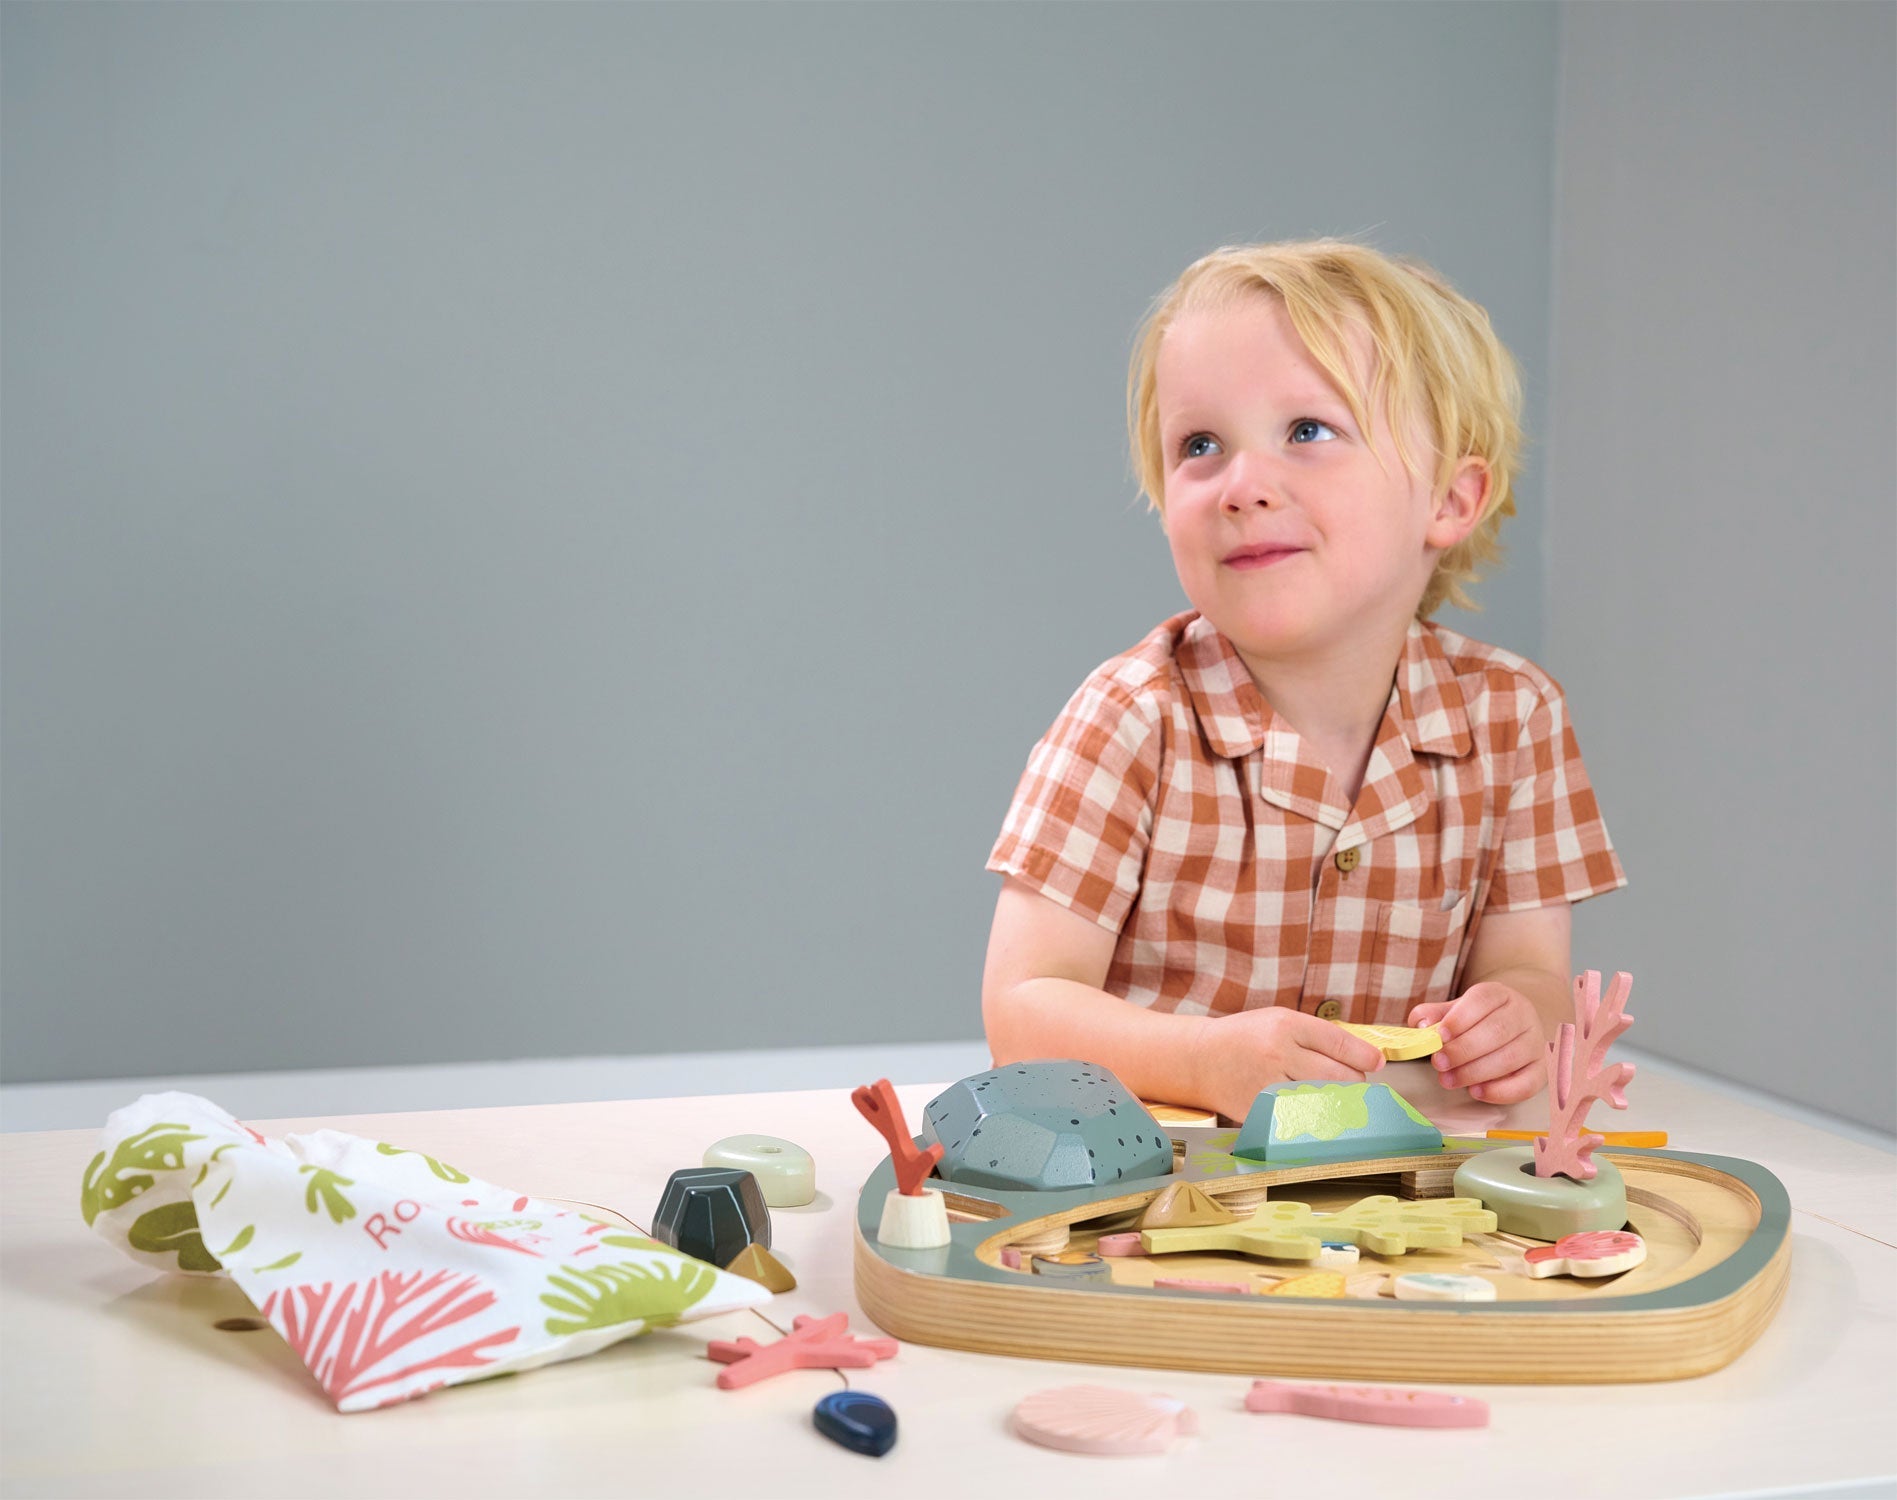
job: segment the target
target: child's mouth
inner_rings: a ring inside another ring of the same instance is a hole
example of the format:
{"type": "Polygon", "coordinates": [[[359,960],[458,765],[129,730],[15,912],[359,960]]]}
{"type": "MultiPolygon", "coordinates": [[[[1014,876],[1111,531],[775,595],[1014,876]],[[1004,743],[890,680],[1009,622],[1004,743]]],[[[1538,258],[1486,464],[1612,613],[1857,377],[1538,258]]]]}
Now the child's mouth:
{"type": "Polygon", "coordinates": [[[1287,547],[1256,547],[1240,549],[1226,556],[1224,564],[1234,569],[1244,571],[1260,569],[1299,554],[1304,549],[1287,547]]]}

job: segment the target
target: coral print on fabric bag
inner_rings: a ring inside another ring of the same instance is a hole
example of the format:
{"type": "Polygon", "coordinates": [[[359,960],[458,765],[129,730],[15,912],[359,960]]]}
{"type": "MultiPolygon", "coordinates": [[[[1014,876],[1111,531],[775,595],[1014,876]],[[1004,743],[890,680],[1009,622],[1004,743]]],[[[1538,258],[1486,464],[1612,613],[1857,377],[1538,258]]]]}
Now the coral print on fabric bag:
{"type": "Polygon", "coordinates": [[[82,1183],[82,1211],[90,1226],[134,1259],[163,1271],[230,1277],[298,1354],[337,1409],[348,1413],[385,1406],[446,1386],[578,1357],[643,1331],[769,1301],[767,1289],[598,1218],[485,1183],[428,1155],[332,1131],[269,1140],[202,1098],[170,1092],[146,1096],[112,1115],[82,1183]]]}

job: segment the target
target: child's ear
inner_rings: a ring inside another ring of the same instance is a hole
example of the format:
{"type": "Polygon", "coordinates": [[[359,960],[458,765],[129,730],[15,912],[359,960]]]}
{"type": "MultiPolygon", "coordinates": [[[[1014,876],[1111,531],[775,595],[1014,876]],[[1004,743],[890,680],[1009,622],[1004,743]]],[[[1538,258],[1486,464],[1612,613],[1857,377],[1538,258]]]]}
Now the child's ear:
{"type": "Polygon", "coordinates": [[[1474,456],[1467,456],[1460,461],[1446,489],[1434,500],[1425,539],[1428,546],[1439,551],[1446,550],[1465,539],[1474,529],[1484,515],[1492,486],[1492,476],[1487,460],[1474,456]]]}

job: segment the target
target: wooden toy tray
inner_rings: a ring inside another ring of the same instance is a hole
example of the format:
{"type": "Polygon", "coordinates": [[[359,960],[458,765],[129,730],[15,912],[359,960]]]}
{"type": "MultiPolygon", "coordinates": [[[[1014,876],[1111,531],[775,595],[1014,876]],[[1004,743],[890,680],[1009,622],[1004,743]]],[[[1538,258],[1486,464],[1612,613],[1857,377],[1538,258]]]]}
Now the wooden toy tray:
{"type": "Polygon", "coordinates": [[[1227,1155],[1235,1132],[1174,1128],[1176,1170],[1171,1176],[1068,1191],[1019,1193],[938,1182],[950,1205],[951,1244],[934,1250],[904,1250],[881,1245],[876,1236],[885,1196],[896,1183],[887,1159],[866,1182],[858,1206],[854,1281],[864,1311],[898,1338],[979,1352],[1101,1363],[1353,1379],[1543,1383],[1651,1381],[1703,1374],[1729,1363],[1758,1337],[1781,1301],[1789,1269],[1789,1202],[1776,1177],[1750,1161],[1666,1151],[1600,1150],[1625,1175],[1631,1227],[1648,1241],[1647,1261],[1630,1271],[1605,1279],[1530,1278],[1519,1258],[1524,1241],[1484,1235],[1459,1248],[1385,1257],[1363,1252],[1357,1273],[1473,1272],[1495,1282],[1496,1302],[1415,1303],[1377,1295],[1330,1299],[1155,1289],[1154,1276],[1265,1284],[1309,1268],[1225,1252],[1109,1258],[1112,1285],[1063,1282],[1031,1272],[1032,1256],[1090,1252],[1100,1235],[1129,1229],[1145,1205],[1170,1183],[1192,1180],[1229,1207],[1247,1213],[1268,1196],[1334,1209],[1376,1192],[1408,1197],[1449,1196],[1454,1168],[1489,1143],[1451,1141],[1441,1152],[1356,1162],[1268,1168],[1227,1155]],[[1021,1270],[1003,1266],[1007,1248],[1021,1252],[1021,1270]]]}

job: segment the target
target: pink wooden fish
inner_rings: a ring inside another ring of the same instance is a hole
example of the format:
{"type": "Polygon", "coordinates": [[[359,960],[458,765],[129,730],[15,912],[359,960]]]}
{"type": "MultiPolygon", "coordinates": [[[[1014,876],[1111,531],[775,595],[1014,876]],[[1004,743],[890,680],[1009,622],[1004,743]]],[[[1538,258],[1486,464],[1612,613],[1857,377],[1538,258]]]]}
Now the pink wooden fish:
{"type": "Polygon", "coordinates": [[[1567,1236],[1550,1245],[1528,1250],[1524,1257],[1529,1275],[1534,1278],[1544,1278],[1564,1273],[1580,1277],[1597,1277],[1618,1274],[1642,1263],[1646,1255],[1645,1243],[1639,1235],[1624,1231],[1588,1231],[1567,1236]]]}
{"type": "Polygon", "coordinates": [[[1486,1402],[1441,1391],[1334,1385],[1299,1385],[1257,1379],[1246,1395],[1245,1408],[1255,1412],[1289,1412],[1323,1418],[1393,1426],[1445,1428],[1487,1426],[1490,1415],[1486,1402]]]}

